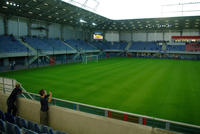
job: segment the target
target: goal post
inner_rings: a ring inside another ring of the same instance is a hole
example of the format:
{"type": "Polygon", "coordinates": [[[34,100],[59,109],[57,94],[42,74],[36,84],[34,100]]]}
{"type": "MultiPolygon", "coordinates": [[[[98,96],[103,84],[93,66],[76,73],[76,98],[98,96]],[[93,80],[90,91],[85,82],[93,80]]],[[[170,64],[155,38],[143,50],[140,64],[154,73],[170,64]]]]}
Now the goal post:
{"type": "Polygon", "coordinates": [[[98,63],[99,58],[98,55],[85,55],[84,57],[83,55],[82,62],[83,64],[87,64],[88,62],[93,61],[98,63]]]}

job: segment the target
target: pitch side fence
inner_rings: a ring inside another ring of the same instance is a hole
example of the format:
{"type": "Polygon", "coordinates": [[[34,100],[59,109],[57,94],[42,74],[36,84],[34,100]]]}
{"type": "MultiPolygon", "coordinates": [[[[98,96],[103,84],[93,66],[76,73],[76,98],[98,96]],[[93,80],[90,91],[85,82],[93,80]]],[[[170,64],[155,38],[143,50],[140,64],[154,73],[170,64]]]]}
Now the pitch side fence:
{"type": "MultiPolygon", "coordinates": [[[[65,108],[69,108],[70,109],[88,113],[115,119],[136,123],[153,127],[158,128],[166,129],[167,130],[179,132],[189,134],[200,134],[200,126],[184,123],[167,120],[142,115],[125,112],[120,111],[111,109],[105,108],[89,105],[61,99],[56,98],[52,98],[52,100],[51,104],[65,108]]],[[[0,77],[0,90],[1,90],[5,93],[10,93],[14,87],[17,81],[13,79],[5,78],[0,77]]],[[[34,100],[39,101],[40,97],[38,94],[26,92],[25,89],[21,97],[23,97],[27,99],[31,99],[34,100]]]]}

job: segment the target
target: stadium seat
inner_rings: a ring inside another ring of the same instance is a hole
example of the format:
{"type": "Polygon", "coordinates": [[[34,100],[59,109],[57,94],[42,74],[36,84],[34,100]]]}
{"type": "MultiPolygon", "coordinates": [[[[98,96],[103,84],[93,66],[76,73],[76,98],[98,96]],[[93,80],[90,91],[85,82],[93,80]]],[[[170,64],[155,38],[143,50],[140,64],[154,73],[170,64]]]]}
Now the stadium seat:
{"type": "Polygon", "coordinates": [[[28,121],[28,129],[29,129],[35,132],[40,133],[40,128],[38,124],[30,121],[28,121]]]}
{"type": "Polygon", "coordinates": [[[21,132],[20,128],[16,125],[13,126],[14,128],[13,127],[15,134],[21,134],[21,132]]]}
{"type": "Polygon", "coordinates": [[[60,130],[56,130],[55,133],[56,134],[67,134],[67,133],[59,131],[60,130]]]}
{"type": "Polygon", "coordinates": [[[41,125],[41,128],[40,133],[45,133],[49,134],[49,127],[45,125],[41,125]]]}
{"type": "Polygon", "coordinates": [[[23,130],[22,128],[23,134],[39,134],[35,132],[28,129],[23,128],[23,130]]]}
{"type": "Polygon", "coordinates": [[[55,133],[52,128],[49,128],[49,134],[55,134],[55,133]]]}
{"type": "Polygon", "coordinates": [[[21,132],[18,126],[14,124],[7,122],[6,125],[6,134],[21,134],[21,132]]]}
{"type": "Polygon", "coordinates": [[[32,130],[33,132],[34,130],[34,123],[30,121],[28,121],[28,129],[32,130]]]}
{"type": "Polygon", "coordinates": [[[12,36],[6,36],[2,35],[1,37],[0,35],[0,52],[3,53],[14,53],[23,52],[27,52],[28,48],[27,48],[21,43],[17,40],[16,40],[14,36],[10,37],[12,36]]]}
{"type": "Polygon", "coordinates": [[[1,110],[0,112],[0,120],[1,118],[4,122],[5,120],[5,116],[3,112],[1,110]]]}
{"type": "Polygon", "coordinates": [[[0,119],[0,133],[1,131],[4,132],[6,131],[6,126],[4,121],[0,119]]]}
{"type": "Polygon", "coordinates": [[[26,121],[22,118],[17,116],[15,119],[16,120],[16,124],[21,128],[28,128],[26,121]]]}
{"type": "Polygon", "coordinates": [[[49,39],[45,38],[44,40],[43,38],[43,41],[50,45],[50,46],[54,48],[55,51],[72,51],[73,49],[63,43],[62,41],[54,39],[49,39]]]}
{"type": "Polygon", "coordinates": [[[130,47],[129,49],[132,50],[140,50],[155,51],[160,51],[161,50],[161,46],[157,45],[156,42],[133,42],[130,47]]]}
{"type": "Polygon", "coordinates": [[[34,130],[32,130],[38,133],[40,133],[40,129],[39,125],[35,123],[34,126],[34,130]]]}
{"type": "Polygon", "coordinates": [[[186,46],[184,45],[169,45],[171,44],[167,45],[166,50],[169,51],[185,51],[186,50],[186,46]]]}
{"type": "Polygon", "coordinates": [[[78,40],[66,40],[65,42],[69,44],[70,46],[79,51],[86,50],[98,50],[96,48],[91,46],[90,44],[85,42],[86,41],[78,40]]]}
{"type": "Polygon", "coordinates": [[[5,120],[11,123],[15,124],[15,121],[14,116],[8,113],[5,113],[5,120]]]}
{"type": "Polygon", "coordinates": [[[58,130],[54,131],[52,128],[45,125],[40,125],[40,126],[36,123],[29,121],[26,120],[18,116],[15,117],[11,115],[8,113],[3,114],[3,113],[4,112],[0,111],[1,117],[2,117],[6,120],[0,119],[0,132],[3,132],[7,134],[19,134],[23,133],[24,134],[67,134],[58,130]],[[5,115],[5,119],[4,117],[5,115]],[[8,122],[5,122],[6,121],[8,122]]]}

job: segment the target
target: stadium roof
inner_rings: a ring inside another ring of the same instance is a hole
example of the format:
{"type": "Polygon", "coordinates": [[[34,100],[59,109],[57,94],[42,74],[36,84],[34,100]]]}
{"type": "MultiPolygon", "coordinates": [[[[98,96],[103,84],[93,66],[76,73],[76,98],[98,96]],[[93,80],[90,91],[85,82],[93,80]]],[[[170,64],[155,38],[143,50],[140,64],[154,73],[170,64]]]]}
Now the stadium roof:
{"type": "Polygon", "coordinates": [[[6,14],[6,16],[20,16],[32,19],[38,20],[42,20],[46,21],[50,23],[55,23],[66,24],[78,27],[88,28],[90,29],[107,30],[130,31],[141,31],[146,30],[144,31],[159,30],[171,30],[178,29],[176,30],[187,29],[200,29],[200,16],[196,16],[174,17],[152,18],[139,19],[117,20],[113,20],[102,16],[92,12],[65,2],[60,0],[13,0],[15,1],[7,0],[0,0],[0,13],[6,14]]]}
{"type": "Polygon", "coordinates": [[[200,0],[61,0],[66,2],[77,6],[82,8],[93,12],[106,17],[113,20],[131,19],[148,18],[172,17],[183,16],[196,16],[200,15],[200,0]]]}

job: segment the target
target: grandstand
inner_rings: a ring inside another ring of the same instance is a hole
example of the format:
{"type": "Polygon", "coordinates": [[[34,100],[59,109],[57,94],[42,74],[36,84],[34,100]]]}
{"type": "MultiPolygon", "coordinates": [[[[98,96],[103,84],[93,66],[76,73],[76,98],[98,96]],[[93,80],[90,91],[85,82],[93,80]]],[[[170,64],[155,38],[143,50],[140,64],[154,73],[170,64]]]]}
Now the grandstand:
{"type": "MultiPolygon", "coordinates": [[[[21,43],[13,36],[7,36],[1,35],[0,38],[0,42],[1,54],[6,53],[22,53],[27,52],[28,48],[27,48],[21,43]],[[8,45],[5,45],[6,44],[8,45]]],[[[2,54],[1,56],[3,56],[2,54]]]]}
{"type": "Polygon", "coordinates": [[[200,85],[199,81],[200,77],[200,16],[199,11],[200,1],[182,2],[177,0],[171,1],[161,1],[162,4],[141,0],[142,3],[149,6],[138,5],[138,1],[131,1],[127,2],[110,0],[112,4],[105,0],[19,0],[0,0],[0,105],[0,133],[7,134],[20,134],[24,133],[29,134],[45,133],[50,134],[103,134],[122,134],[127,133],[150,134],[154,133],[163,134],[176,133],[199,134],[200,130],[199,110],[200,85]],[[42,88],[53,91],[53,101],[50,106],[49,126],[40,125],[39,116],[40,107],[38,91],[42,88]],[[19,97],[17,104],[19,108],[16,118],[6,113],[6,101],[16,82],[21,83],[25,92],[19,97]],[[131,12],[131,18],[127,17],[131,12]],[[158,13],[153,16],[144,16],[147,15],[152,15],[158,13]],[[157,10],[162,8],[162,12],[157,10]],[[110,12],[115,14],[106,14],[110,12]]]}

